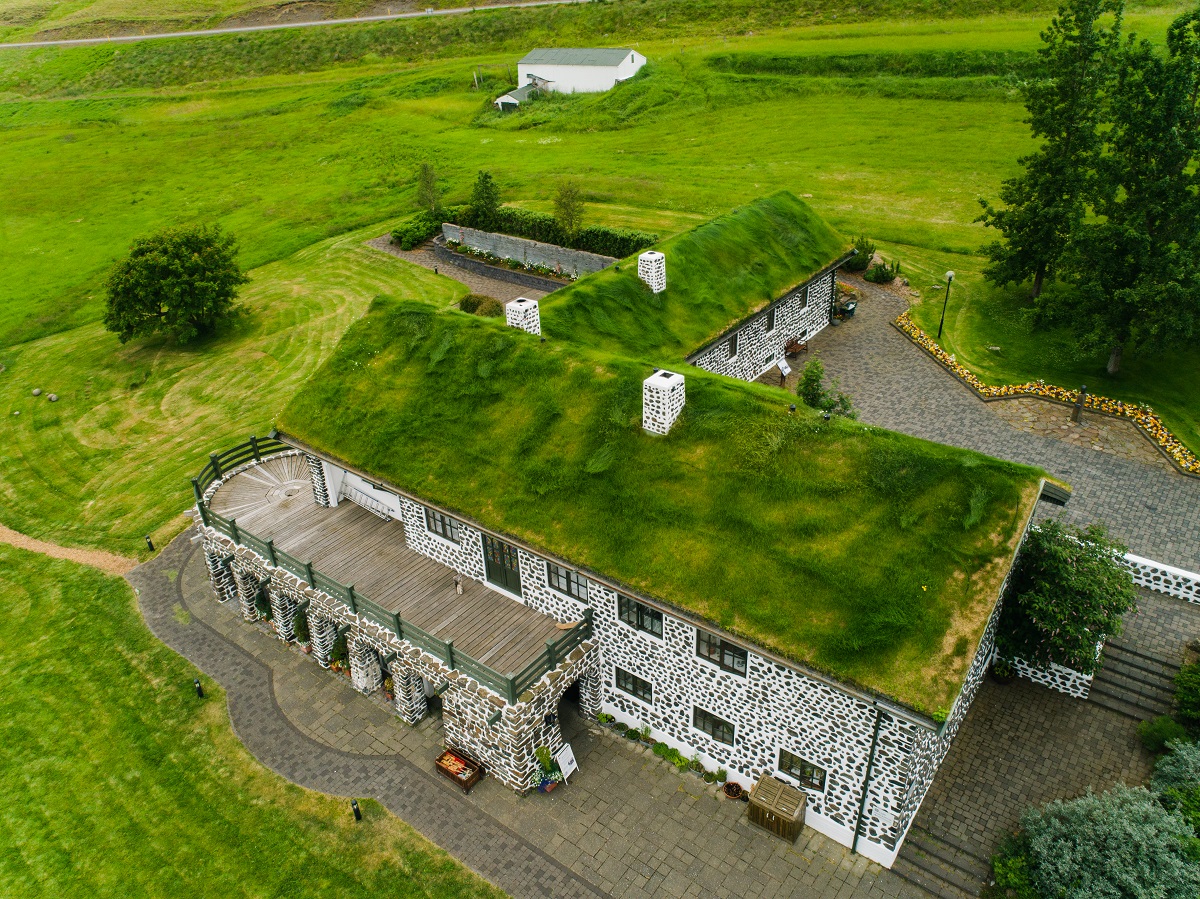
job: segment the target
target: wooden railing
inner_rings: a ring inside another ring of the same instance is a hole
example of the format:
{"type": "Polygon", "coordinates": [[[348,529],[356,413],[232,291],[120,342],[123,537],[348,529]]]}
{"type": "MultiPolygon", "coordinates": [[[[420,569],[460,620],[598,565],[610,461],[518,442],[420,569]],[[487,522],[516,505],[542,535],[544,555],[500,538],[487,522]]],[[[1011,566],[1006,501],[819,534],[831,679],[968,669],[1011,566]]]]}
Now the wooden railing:
{"type": "Polygon", "coordinates": [[[250,441],[224,453],[213,455],[198,477],[192,479],[198,509],[202,523],[231,539],[235,544],[249,548],[273,567],[283,569],[314,588],[345,604],[353,614],[371,621],[383,629],[433,655],[450,669],[462,672],[515,704],[518,696],[559,665],[565,657],[592,635],[592,609],[586,609],[582,620],[556,640],[547,640],[545,650],[517,674],[502,674],[455,648],[452,641],[445,641],[382,607],[356,591],[354,585],[345,585],[315,569],[310,561],[301,561],[275,546],[271,539],[262,539],[238,526],[235,518],[227,518],[212,510],[203,498],[208,487],[237,466],[293,448],[276,440],[251,437],[250,441]]]}

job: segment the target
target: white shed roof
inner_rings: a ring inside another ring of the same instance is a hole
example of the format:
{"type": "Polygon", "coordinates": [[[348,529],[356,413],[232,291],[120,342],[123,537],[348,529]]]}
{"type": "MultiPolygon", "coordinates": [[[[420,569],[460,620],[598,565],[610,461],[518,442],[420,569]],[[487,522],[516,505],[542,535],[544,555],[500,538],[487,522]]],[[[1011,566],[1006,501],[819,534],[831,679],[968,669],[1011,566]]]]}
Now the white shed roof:
{"type": "Polygon", "coordinates": [[[518,62],[522,64],[565,65],[616,67],[634,51],[626,48],[539,48],[531,51],[518,62]]]}

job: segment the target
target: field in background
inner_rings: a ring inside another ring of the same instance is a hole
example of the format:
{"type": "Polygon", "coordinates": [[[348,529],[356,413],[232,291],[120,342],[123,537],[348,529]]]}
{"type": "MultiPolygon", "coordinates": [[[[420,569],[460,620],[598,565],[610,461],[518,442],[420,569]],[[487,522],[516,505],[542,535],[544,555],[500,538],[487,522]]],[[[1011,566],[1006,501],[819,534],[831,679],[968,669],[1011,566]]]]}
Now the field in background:
{"type": "MultiPolygon", "coordinates": [[[[720,16],[745,4],[697,3],[695,20],[600,33],[594,42],[620,43],[678,25],[679,38],[632,40],[653,60],[645,75],[605,95],[555,99],[503,118],[487,105],[525,46],[561,26],[568,39],[590,22],[621,22],[638,9],[671,9],[671,0],[649,0],[514,14],[489,13],[419,26],[361,26],[84,49],[0,52],[0,267],[0,415],[0,514],[7,525],[45,539],[136,554],[146,532],[163,537],[178,529],[189,497],[186,477],[212,449],[267,429],[286,397],[327,355],[344,329],[377,294],[449,304],[463,290],[454,283],[360,246],[414,209],[413,170],[423,160],[437,164],[450,200],[465,200],[476,169],[489,168],[509,201],[547,210],[557,177],[572,174],[585,182],[590,220],[672,233],[782,187],[800,194],[847,236],[866,231],[903,262],[924,294],[946,268],[958,270],[948,345],[964,359],[995,363],[981,346],[1001,344],[1007,370],[980,368],[986,377],[1041,378],[1045,359],[1015,347],[1029,340],[995,336],[975,250],[987,236],[973,221],[979,195],[991,196],[1030,145],[1012,69],[1035,48],[1044,14],[931,21],[903,18],[737,34],[720,16]],[[241,240],[243,263],[254,270],[244,298],[252,313],[244,325],[194,348],[141,340],[124,347],[99,327],[103,276],[134,238],[164,225],[218,219],[241,240]],[[857,75],[761,74],[762,58],[833,60],[857,75]],[[716,61],[732,54],[751,61],[752,74],[727,71],[716,61]],[[56,406],[32,400],[34,386],[61,396],[56,406]],[[939,75],[965,58],[976,75],[939,75]],[[475,71],[491,79],[489,92],[471,90],[475,71]],[[446,59],[474,40],[484,49],[446,59]],[[906,71],[895,56],[920,52],[906,71]]],[[[1162,376],[1129,356],[1127,372],[1103,392],[1149,400],[1195,446],[1197,357],[1183,353],[1160,362],[1162,376]]],[[[1161,37],[1174,12],[1140,11],[1129,18],[1139,30],[1161,37]]],[[[1073,360],[1063,373],[1070,387],[1096,360],[1073,360]]]]}
{"type": "Polygon", "coordinates": [[[0,784],[6,799],[0,811],[0,890],[4,895],[151,896],[437,897],[444,899],[504,896],[372,801],[363,802],[364,821],[356,824],[345,801],[296,788],[255,761],[233,734],[220,687],[204,678],[205,699],[197,699],[191,683],[196,670],[149,633],[136,610],[130,585],[91,569],[0,545],[0,590],[6,598],[0,640],[23,649],[0,658],[0,683],[4,684],[3,714],[0,718],[0,784]]]}

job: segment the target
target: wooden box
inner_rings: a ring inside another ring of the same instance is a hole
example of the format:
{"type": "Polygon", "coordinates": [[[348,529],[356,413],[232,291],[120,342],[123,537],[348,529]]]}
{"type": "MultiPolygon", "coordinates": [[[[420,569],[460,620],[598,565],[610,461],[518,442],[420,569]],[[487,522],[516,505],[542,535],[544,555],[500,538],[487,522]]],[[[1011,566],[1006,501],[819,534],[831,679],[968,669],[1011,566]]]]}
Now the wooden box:
{"type": "Polygon", "coordinates": [[[460,786],[466,794],[480,779],[483,774],[483,766],[454,750],[447,749],[437,758],[435,765],[437,770],[460,786]]]}
{"type": "Polygon", "coordinates": [[[803,791],[767,775],[762,775],[750,792],[747,814],[750,822],[792,843],[796,840],[804,824],[805,809],[807,796],[803,791]]]}

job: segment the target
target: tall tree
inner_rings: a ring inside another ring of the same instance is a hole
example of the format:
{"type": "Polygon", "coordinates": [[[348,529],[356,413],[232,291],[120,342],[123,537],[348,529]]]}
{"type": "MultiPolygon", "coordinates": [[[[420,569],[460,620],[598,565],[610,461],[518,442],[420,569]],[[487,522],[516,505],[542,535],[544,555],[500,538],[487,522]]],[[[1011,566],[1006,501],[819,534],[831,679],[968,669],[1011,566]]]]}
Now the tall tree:
{"type": "Polygon", "coordinates": [[[1126,347],[1159,348],[1183,342],[1200,333],[1200,151],[1200,10],[1178,17],[1169,29],[1165,57],[1147,41],[1130,39],[1119,55],[1104,117],[1109,122],[1105,154],[1099,162],[1092,206],[1095,214],[1077,227],[1063,265],[1075,288],[1037,306],[1042,319],[1071,327],[1083,349],[1108,351],[1107,371],[1116,374],[1126,347]]]}
{"type": "Polygon", "coordinates": [[[421,208],[429,213],[431,218],[438,218],[441,211],[441,193],[436,170],[430,162],[422,162],[417,173],[417,201],[421,208]]]}
{"type": "Polygon", "coordinates": [[[1055,272],[1073,231],[1085,214],[1085,198],[1101,146],[1099,130],[1102,87],[1119,40],[1123,0],[1072,0],[1064,5],[1041,36],[1044,45],[1039,49],[1045,76],[1030,81],[1022,88],[1033,136],[1043,141],[1036,152],[1019,160],[1024,173],[1001,183],[1000,198],[1004,206],[998,209],[982,198],[983,213],[978,220],[1000,231],[1004,238],[983,248],[990,260],[984,275],[998,284],[1021,283],[1032,278],[1032,296],[1040,296],[1046,277],[1055,272]],[[1103,22],[1111,14],[1112,24],[1103,22]]]}
{"type": "Polygon", "coordinates": [[[489,172],[480,170],[477,175],[473,188],[470,202],[472,221],[475,227],[488,230],[494,227],[499,206],[499,192],[494,180],[489,172]]]}
{"type": "Polygon", "coordinates": [[[200,225],[166,230],[133,243],[129,255],[114,267],[106,283],[107,303],[103,324],[124,343],[133,338],[161,332],[184,344],[215,327],[237,313],[237,287],[248,280],[236,262],[236,241],[217,225],[200,225]]]}
{"type": "Polygon", "coordinates": [[[584,206],[583,195],[579,183],[573,179],[565,179],[559,183],[556,189],[554,200],[555,218],[569,237],[574,238],[582,225],[584,206]]]}

